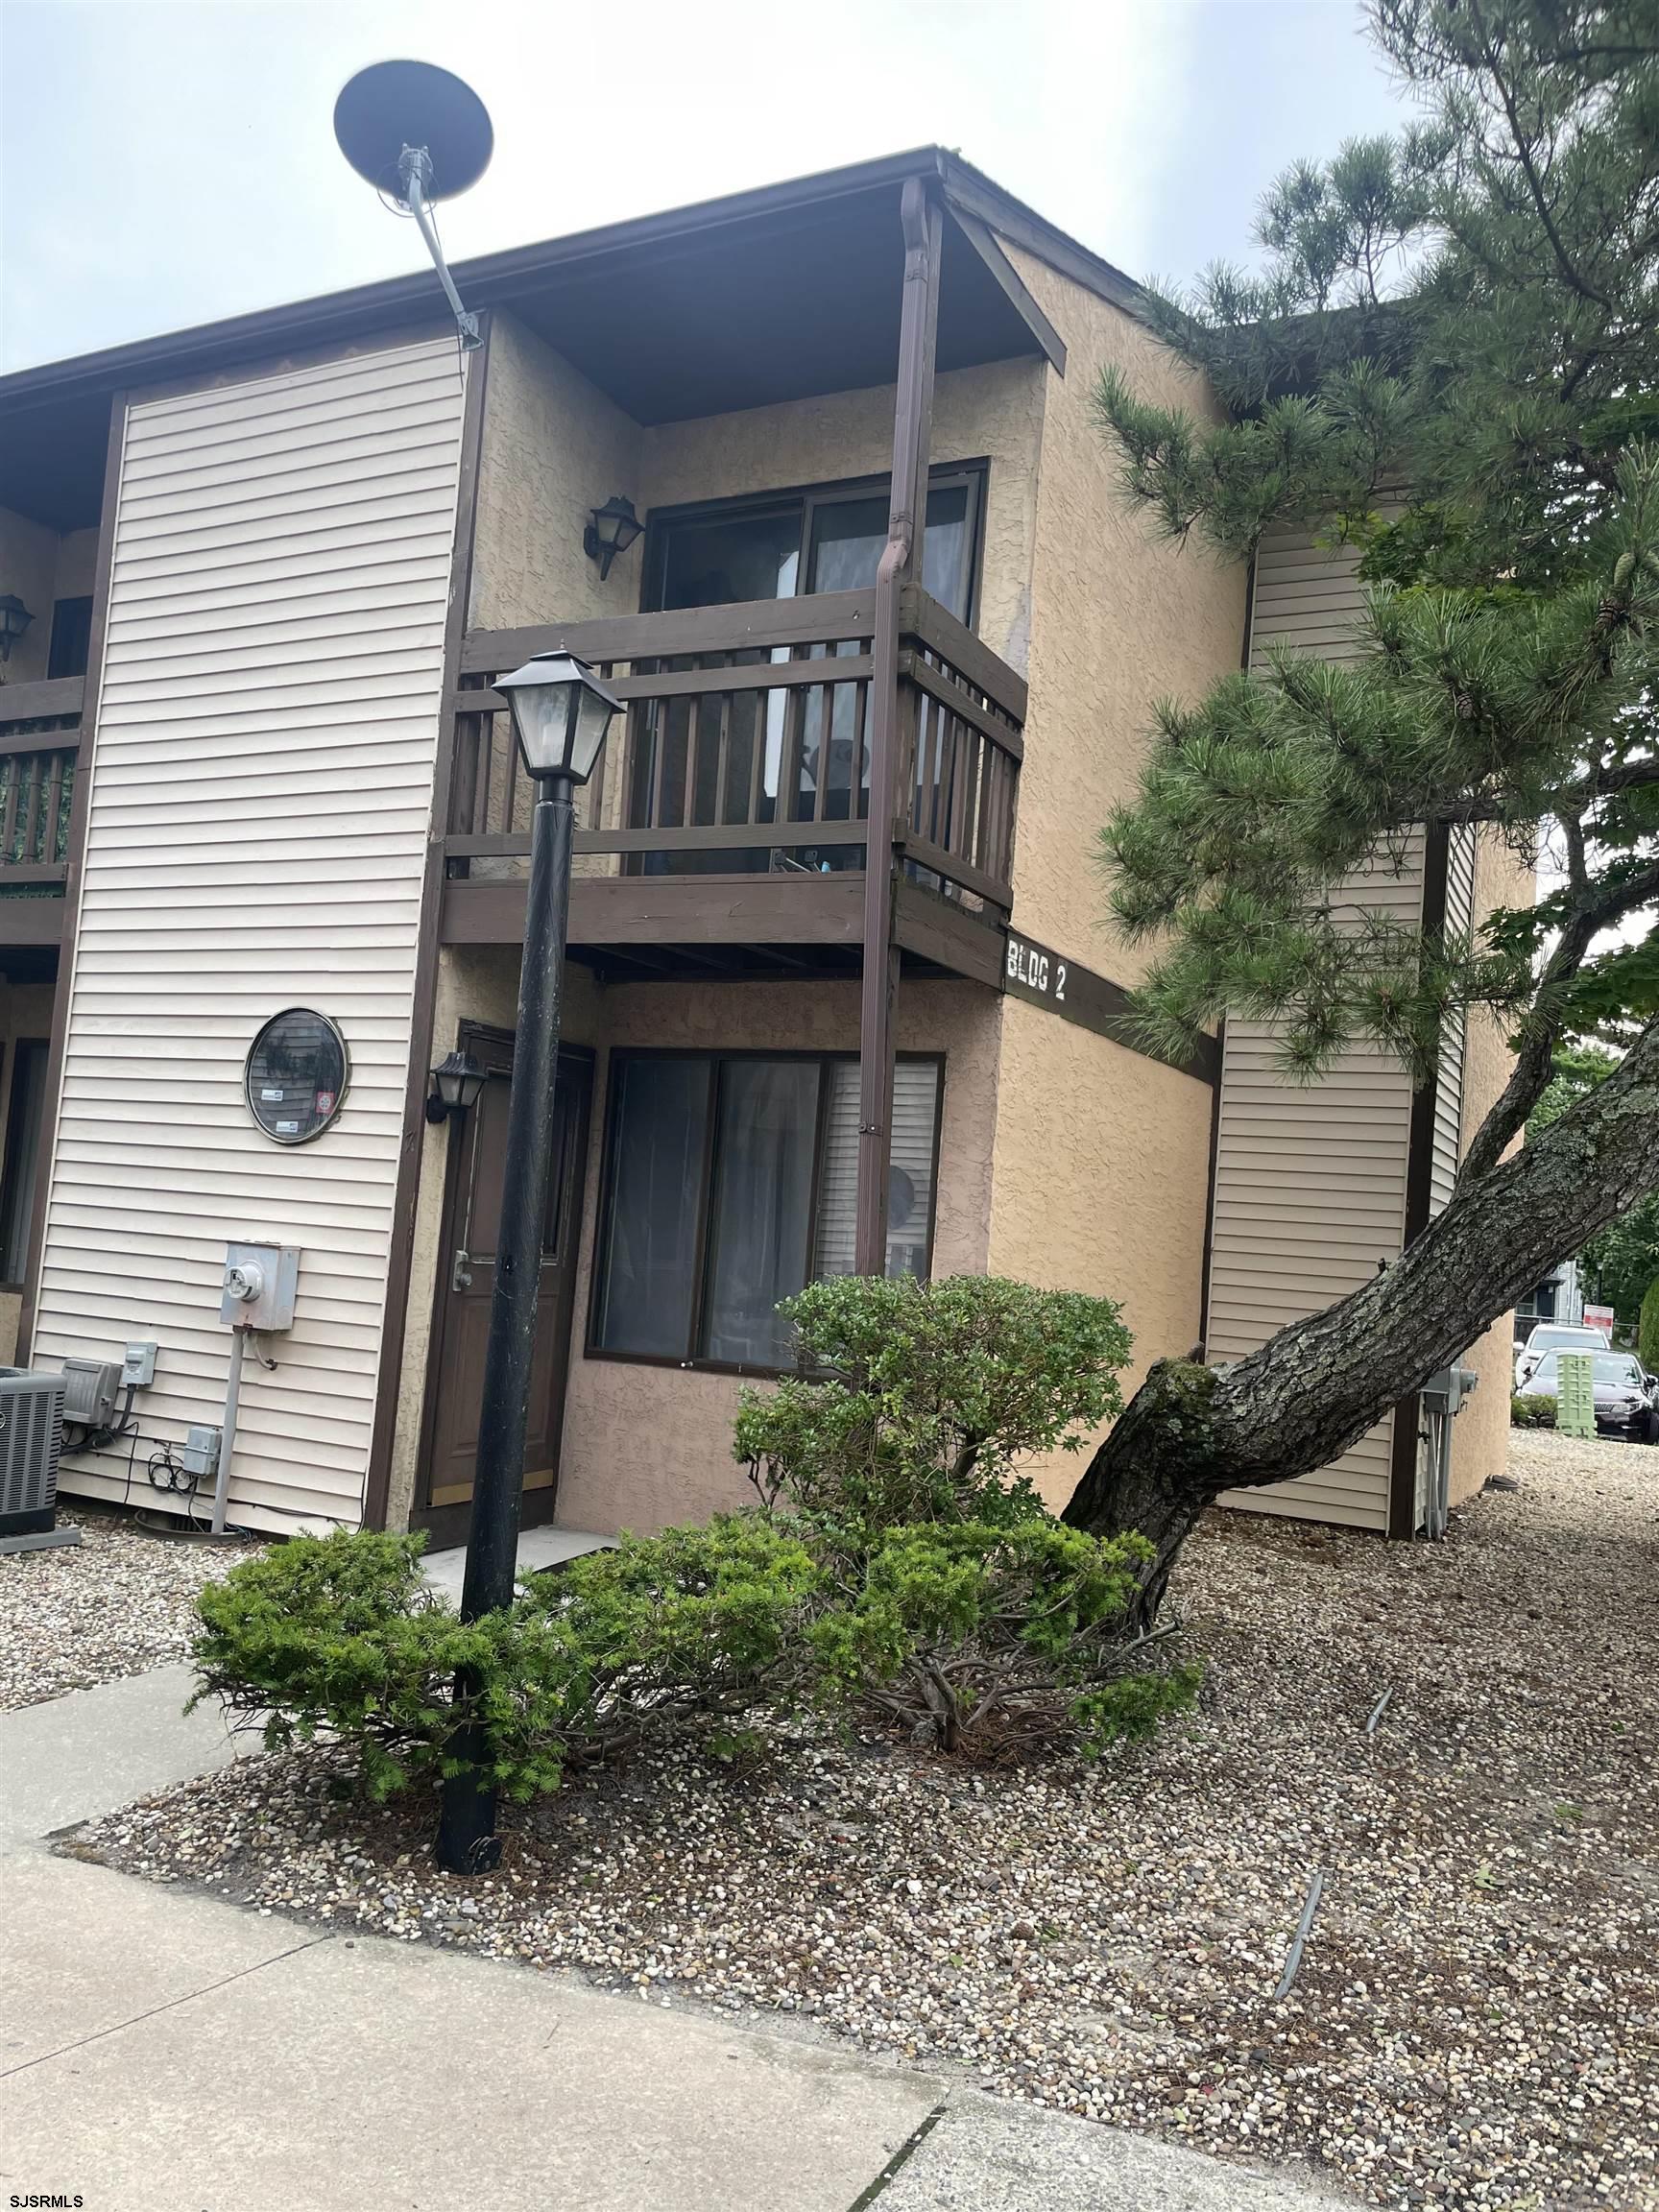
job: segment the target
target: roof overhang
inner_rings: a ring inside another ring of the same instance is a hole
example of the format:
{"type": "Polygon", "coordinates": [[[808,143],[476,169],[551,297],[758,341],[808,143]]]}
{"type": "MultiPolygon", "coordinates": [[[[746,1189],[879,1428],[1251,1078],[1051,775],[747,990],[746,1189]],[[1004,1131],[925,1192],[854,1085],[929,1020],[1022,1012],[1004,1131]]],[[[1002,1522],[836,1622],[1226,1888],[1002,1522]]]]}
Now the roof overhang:
{"type": "MultiPolygon", "coordinates": [[[[469,308],[510,310],[642,424],[661,423],[891,382],[897,357],[903,255],[898,205],[902,183],[917,175],[933,180],[946,207],[937,350],[940,371],[1041,355],[1063,371],[1065,348],[998,241],[1010,240],[1134,313],[1139,288],[954,156],[929,148],[460,263],[454,275],[469,308]]],[[[426,271],[0,377],[0,502],[62,530],[97,520],[109,407],[114,393],[370,339],[377,332],[428,318],[443,305],[434,275],[426,271]]]]}

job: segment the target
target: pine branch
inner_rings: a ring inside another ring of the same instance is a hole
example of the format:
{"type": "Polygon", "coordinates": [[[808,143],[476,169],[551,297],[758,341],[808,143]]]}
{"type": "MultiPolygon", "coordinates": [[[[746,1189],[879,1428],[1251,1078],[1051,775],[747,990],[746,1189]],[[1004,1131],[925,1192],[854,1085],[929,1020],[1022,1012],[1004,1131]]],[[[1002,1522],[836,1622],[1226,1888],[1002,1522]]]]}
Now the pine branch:
{"type": "Polygon", "coordinates": [[[1554,1051],[1568,1029],[1572,1010],[1566,987],[1580,974],[1597,935],[1659,898],[1658,861],[1618,882],[1588,883],[1572,905],[1539,984],[1534,1004],[1517,1041],[1515,1066],[1504,1089],[1469,1144],[1458,1177],[1459,1183],[1479,1181],[1496,1166],[1514,1138],[1522,1130],[1551,1079],[1554,1051]]]}

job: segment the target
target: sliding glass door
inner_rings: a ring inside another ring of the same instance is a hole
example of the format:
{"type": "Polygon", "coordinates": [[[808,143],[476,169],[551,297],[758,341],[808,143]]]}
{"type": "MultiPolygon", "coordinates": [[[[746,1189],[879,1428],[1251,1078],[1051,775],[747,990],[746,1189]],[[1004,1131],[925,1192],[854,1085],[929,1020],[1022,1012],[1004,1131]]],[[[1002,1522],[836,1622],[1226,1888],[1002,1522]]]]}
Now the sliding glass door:
{"type": "MultiPolygon", "coordinates": [[[[653,518],[647,566],[647,608],[661,611],[869,589],[876,581],[888,525],[888,490],[881,479],[697,507],[653,518]]],[[[807,692],[798,746],[787,742],[788,699],[783,689],[733,692],[726,709],[726,743],[746,791],[756,749],[761,754],[755,794],[760,821],[804,825],[863,820],[869,813],[868,747],[859,740],[859,707],[853,685],[807,692]]],[[[715,747],[690,744],[691,703],[682,698],[655,705],[634,737],[629,756],[628,826],[641,829],[662,820],[712,827],[720,801],[715,747]]],[[[966,624],[972,618],[984,470],[973,466],[935,472],[930,482],[922,565],[923,588],[966,624]]],[[[805,829],[779,846],[648,855],[625,864],[651,873],[831,872],[863,868],[862,845],[812,844],[805,829]]],[[[721,656],[741,666],[787,660],[787,647],[721,656]]],[[[855,654],[860,643],[851,640],[812,654],[855,654]]]]}

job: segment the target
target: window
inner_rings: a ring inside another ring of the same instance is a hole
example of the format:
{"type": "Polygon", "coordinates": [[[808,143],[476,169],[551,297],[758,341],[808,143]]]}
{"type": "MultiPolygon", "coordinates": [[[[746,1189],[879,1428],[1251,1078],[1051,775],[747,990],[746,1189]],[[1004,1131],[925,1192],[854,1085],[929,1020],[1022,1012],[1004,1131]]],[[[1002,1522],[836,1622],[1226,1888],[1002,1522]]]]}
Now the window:
{"type": "MultiPolygon", "coordinates": [[[[721,502],[653,518],[647,570],[647,605],[654,610],[683,609],[868,588],[874,584],[887,531],[888,494],[884,480],[757,499],[721,502]]],[[[979,464],[934,471],[930,477],[923,557],[923,587],[966,624],[971,621],[985,470],[979,464]]]]}
{"type": "MultiPolygon", "coordinates": [[[[626,1053],[613,1057],[607,1185],[599,1220],[590,1350],[619,1356],[769,1370],[787,1363],[788,1346],[776,1306],[817,1277],[851,1273],[854,1268],[858,1124],[858,1064],[848,1056],[626,1053]]],[[[926,1274],[929,1263],[943,1063],[936,1058],[902,1058],[896,1067],[887,1272],[926,1274]]]]}
{"type": "Polygon", "coordinates": [[[55,680],[85,674],[88,663],[92,601],[90,595],[57,600],[54,604],[48,654],[48,680],[55,680]]]}
{"type": "Polygon", "coordinates": [[[20,1039],[14,1046],[9,1112],[6,1123],[3,1168],[0,1172],[0,1281],[11,1286],[21,1285],[25,1276],[35,1197],[49,1046],[45,1039],[20,1039]]]}

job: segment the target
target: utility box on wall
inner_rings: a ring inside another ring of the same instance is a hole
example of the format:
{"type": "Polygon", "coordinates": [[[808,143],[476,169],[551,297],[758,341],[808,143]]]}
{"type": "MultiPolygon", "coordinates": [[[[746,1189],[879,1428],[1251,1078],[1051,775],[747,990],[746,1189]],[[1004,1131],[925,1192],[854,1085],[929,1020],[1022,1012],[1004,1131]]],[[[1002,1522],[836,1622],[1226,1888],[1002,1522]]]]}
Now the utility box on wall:
{"type": "Polygon", "coordinates": [[[244,1243],[228,1244],[223,1279],[220,1320],[229,1327],[259,1332],[285,1331],[293,1326],[300,1253],[297,1247],[244,1243]]]}

